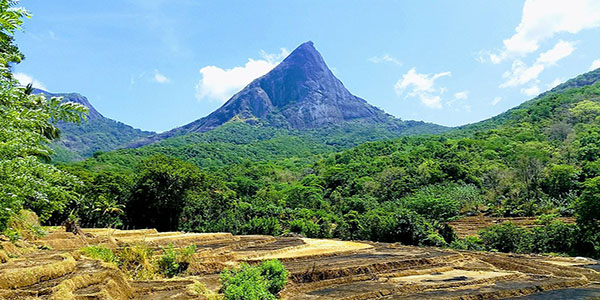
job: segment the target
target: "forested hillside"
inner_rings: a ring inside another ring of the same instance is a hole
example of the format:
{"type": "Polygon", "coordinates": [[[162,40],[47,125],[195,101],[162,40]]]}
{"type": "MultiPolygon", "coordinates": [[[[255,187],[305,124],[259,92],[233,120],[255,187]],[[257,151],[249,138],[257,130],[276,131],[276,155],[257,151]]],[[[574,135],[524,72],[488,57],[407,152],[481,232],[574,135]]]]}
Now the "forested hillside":
{"type": "MultiPolygon", "coordinates": [[[[367,143],[339,152],[327,153],[353,144],[341,128],[333,129],[324,135],[323,130],[298,134],[270,127],[255,127],[242,123],[232,123],[210,132],[169,139],[155,145],[103,154],[82,163],[62,167],[85,179],[89,188],[81,191],[85,196],[80,213],[84,224],[124,223],[140,227],[156,227],[163,230],[225,231],[243,234],[277,234],[292,231],[311,237],[332,237],[386,241],[428,245],[453,245],[457,247],[494,247],[492,235],[512,234],[514,239],[532,239],[536,241],[519,244],[508,251],[593,253],[597,241],[597,212],[600,145],[600,83],[586,85],[576,80],[568,83],[582,86],[550,92],[477,127],[467,127],[462,131],[430,136],[413,136],[367,143]],[[501,227],[489,232],[485,241],[457,240],[445,222],[462,215],[478,213],[506,216],[579,216],[579,226],[553,223],[533,233],[501,227]],[[94,206],[115,205],[124,208],[124,215],[97,215],[94,206]],[[561,239],[570,245],[557,249],[552,239],[561,239]]],[[[386,139],[374,130],[369,138],[386,139]]],[[[580,78],[598,77],[595,71],[580,78]]]]}
{"type": "Polygon", "coordinates": [[[10,222],[25,209],[31,209],[45,223],[61,223],[66,220],[86,226],[125,226],[139,228],[153,227],[163,231],[223,232],[276,235],[293,232],[309,237],[356,239],[470,249],[600,256],[600,93],[599,70],[585,74],[495,118],[448,133],[390,138],[398,135],[419,132],[420,125],[437,133],[440,127],[418,122],[376,122],[352,120],[315,127],[294,129],[271,126],[261,122],[240,122],[233,120],[210,131],[172,137],[144,147],[95,154],[93,158],[77,163],[50,164],[53,153],[48,145],[60,137],[59,122],[79,122],[85,114],[92,119],[96,116],[82,104],[34,94],[32,88],[18,86],[9,66],[23,59],[11,39],[26,11],[0,9],[0,18],[11,21],[0,25],[0,63],[3,67],[0,73],[0,199],[0,230],[12,239],[19,239],[10,222]],[[539,216],[541,226],[529,230],[506,224],[494,226],[480,233],[480,237],[457,238],[447,222],[461,216],[481,213],[498,216],[539,216]],[[553,219],[558,216],[577,217],[577,224],[566,224],[553,219]]]}
{"type": "Polygon", "coordinates": [[[109,151],[121,148],[132,142],[154,134],[153,132],[143,131],[117,121],[105,117],[93,107],[86,97],[76,93],[52,93],[38,89],[34,89],[33,93],[43,95],[49,98],[54,97],[60,98],[63,103],[71,102],[80,104],[88,108],[87,119],[79,123],[58,122],[56,125],[61,132],[59,139],[52,142],[50,147],[54,150],[53,159],[62,162],[79,161],[89,157],[97,151],[109,151]]]}
{"type": "Polygon", "coordinates": [[[192,133],[163,140],[149,145],[136,148],[125,149],[104,153],[98,153],[80,164],[89,169],[99,170],[116,169],[131,170],[142,160],[156,154],[163,154],[191,162],[200,168],[212,168],[241,163],[245,161],[271,161],[288,158],[297,158],[304,162],[314,162],[321,154],[330,153],[350,148],[365,142],[391,139],[404,135],[418,134],[424,131],[436,132],[439,127],[428,123],[409,121],[401,121],[391,124],[374,124],[357,121],[331,125],[326,127],[307,130],[293,130],[258,124],[251,125],[241,121],[234,121],[223,125],[213,130],[203,133],[192,133]]]}

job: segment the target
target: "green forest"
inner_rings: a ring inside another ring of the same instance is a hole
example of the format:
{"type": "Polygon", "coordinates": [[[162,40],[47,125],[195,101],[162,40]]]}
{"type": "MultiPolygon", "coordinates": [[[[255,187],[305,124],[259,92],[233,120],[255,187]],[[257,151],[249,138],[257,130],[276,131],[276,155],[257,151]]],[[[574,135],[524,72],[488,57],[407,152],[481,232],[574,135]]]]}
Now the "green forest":
{"type": "Polygon", "coordinates": [[[160,231],[223,232],[274,235],[296,233],[308,237],[365,240],[462,249],[528,253],[554,253],[600,257],[600,69],[581,75],[540,96],[489,120],[432,135],[420,135],[417,128],[398,138],[388,126],[357,122],[345,123],[325,128],[298,131],[241,122],[231,122],[212,131],[179,136],[138,148],[95,153],[87,160],[61,164],[49,145],[61,135],[56,122],[80,122],[85,119],[86,108],[81,105],[33,94],[31,87],[20,87],[13,77],[12,67],[24,58],[15,45],[13,36],[26,15],[26,11],[5,9],[0,13],[0,230],[7,236],[18,239],[18,233],[9,225],[23,208],[35,212],[44,224],[60,224],[70,217],[86,227],[155,228],[160,231]],[[494,216],[537,216],[543,226],[525,230],[510,223],[496,225],[482,231],[479,237],[457,238],[447,222],[461,217],[481,213],[494,216]],[[556,217],[576,217],[576,224],[565,224],[556,217]]]}
{"type": "Polygon", "coordinates": [[[379,131],[359,130],[369,125],[354,124],[352,129],[298,133],[270,127],[252,126],[241,122],[228,124],[213,131],[174,138],[140,148],[101,153],[83,162],[57,165],[60,170],[76,175],[83,184],[75,190],[81,197],[47,219],[58,223],[68,212],[76,211],[82,223],[89,226],[121,226],[202,232],[224,231],[239,234],[279,234],[294,232],[310,237],[354,239],[487,250],[598,255],[598,237],[600,154],[600,84],[587,84],[600,76],[600,70],[582,75],[548,93],[492,119],[437,135],[411,136],[366,143],[353,147],[352,141],[363,139],[384,139],[379,131]],[[447,222],[458,217],[480,213],[498,216],[539,216],[546,226],[527,230],[505,224],[490,228],[481,234],[481,238],[457,239],[447,222]],[[577,224],[565,224],[552,218],[560,216],[576,216],[577,224]],[[504,245],[506,240],[515,240],[512,246],[504,245]]]}

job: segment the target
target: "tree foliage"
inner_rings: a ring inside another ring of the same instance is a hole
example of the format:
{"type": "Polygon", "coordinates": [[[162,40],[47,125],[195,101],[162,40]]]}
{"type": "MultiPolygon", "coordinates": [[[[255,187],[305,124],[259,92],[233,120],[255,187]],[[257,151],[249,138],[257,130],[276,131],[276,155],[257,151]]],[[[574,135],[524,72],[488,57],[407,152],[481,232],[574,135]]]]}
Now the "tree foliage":
{"type": "Polygon", "coordinates": [[[54,212],[60,212],[71,202],[77,200],[78,196],[75,190],[80,183],[76,177],[62,171],[47,163],[52,153],[47,144],[60,135],[54,123],[59,121],[79,122],[86,111],[85,107],[71,102],[61,103],[59,98],[47,98],[43,96],[31,94],[31,87],[21,87],[13,77],[11,67],[14,63],[19,63],[23,58],[13,41],[13,34],[20,29],[23,18],[29,16],[28,12],[17,6],[17,1],[3,0],[0,4],[0,200],[0,230],[5,229],[8,218],[23,208],[31,209],[39,215],[41,221],[46,221],[54,212]]]}

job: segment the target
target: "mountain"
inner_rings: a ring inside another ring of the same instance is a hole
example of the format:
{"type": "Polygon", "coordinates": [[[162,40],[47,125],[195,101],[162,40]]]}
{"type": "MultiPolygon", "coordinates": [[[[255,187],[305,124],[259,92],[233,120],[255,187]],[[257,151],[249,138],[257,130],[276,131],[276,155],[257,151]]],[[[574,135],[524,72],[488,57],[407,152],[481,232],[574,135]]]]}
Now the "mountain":
{"type": "Polygon", "coordinates": [[[61,138],[50,145],[55,152],[54,157],[54,161],[68,161],[81,160],[91,156],[98,151],[109,151],[121,148],[128,144],[140,139],[153,135],[154,132],[143,131],[132,127],[123,123],[104,117],[101,113],[96,110],[86,97],[76,93],[52,93],[35,88],[34,93],[38,94],[42,94],[48,97],[62,97],[62,102],[74,102],[86,106],[89,110],[88,120],[78,124],[58,122],[57,126],[61,132],[61,138]]]}
{"type": "Polygon", "coordinates": [[[369,104],[365,100],[350,93],[328,67],[320,54],[315,48],[311,41],[299,45],[295,50],[270,72],[254,81],[232,97],[221,107],[207,116],[183,126],[129,145],[133,148],[171,137],[212,130],[230,121],[242,121],[252,124],[266,124],[274,127],[301,130],[321,128],[346,122],[359,122],[367,124],[388,124],[390,130],[399,135],[409,127],[422,126],[423,130],[417,133],[431,133],[444,131],[446,127],[420,122],[406,123],[369,104]]]}
{"type": "MultiPolygon", "coordinates": [[[[451,135],[463,135],[473,131],[490,129],[507,124],[513,121],[521,119],[523,114],[533,117],[540,117],[547,116],[550,112],[542,112],[536,111],[536,107],[545,107],[551,109],[553,113],[565,108],[556,103],[547,103],[553,101],[560,95],[570,90],[580,88],[591,86],[600,81],[600,68],[598,68],[570,79],[563,83],[558,85],[550,90],[544,92],[534,98],[524,102],[521,104],[491,118],[474,123],[457,127],[451,131],[451,135]]],[[[582,99],[569,99],[570,102],[582,99]]],[[[563,102],[563,106],[567,105],[563,102]]]]}

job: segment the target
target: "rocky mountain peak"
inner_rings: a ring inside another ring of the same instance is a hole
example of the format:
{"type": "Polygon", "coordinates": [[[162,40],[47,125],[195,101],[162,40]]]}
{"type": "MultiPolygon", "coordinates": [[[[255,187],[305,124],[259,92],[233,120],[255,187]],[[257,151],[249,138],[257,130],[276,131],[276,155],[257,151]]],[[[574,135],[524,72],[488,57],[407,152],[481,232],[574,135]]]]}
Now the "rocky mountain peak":
{"type": "Polygon", "coordinates": [[[170,137],[195,132],[206,132],[232,120],[240,120],[252,123],[259,122],[273,126],[294,129],[307,129],[321,127],[336,123],[357,120],[373,123],[384,123],[389,121],[392,117],[381,110],[369,104],[364,100],[351,94],[328,67],[323,58],[312,42],[308,41],[299,46],[279,64],[269,72],[263,76],[254,80],[250,84],[230,98],[224,105],[209,115],[186,125],[155,136],[142,143],[138,143],[130,146],[134,147],[170,137]]]}

